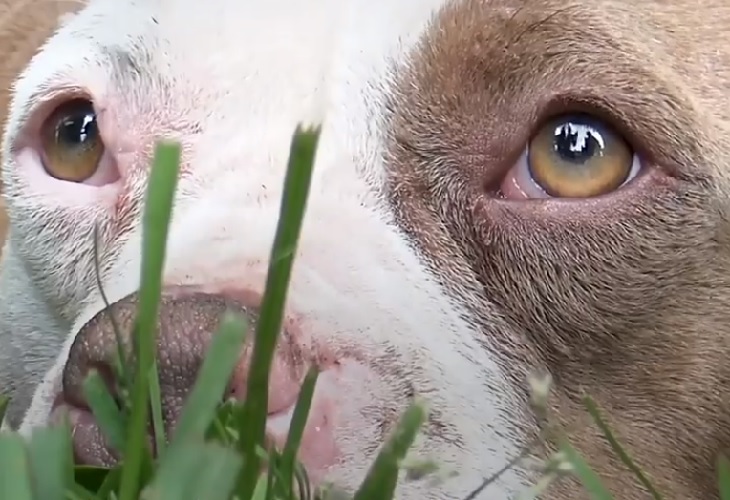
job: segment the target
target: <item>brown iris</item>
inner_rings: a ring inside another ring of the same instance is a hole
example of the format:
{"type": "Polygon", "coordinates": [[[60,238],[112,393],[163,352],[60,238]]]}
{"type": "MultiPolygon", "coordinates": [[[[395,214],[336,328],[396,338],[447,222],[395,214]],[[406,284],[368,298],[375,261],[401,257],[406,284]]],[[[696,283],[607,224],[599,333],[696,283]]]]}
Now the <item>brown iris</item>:
{"type": "Polygon", "coordinates": [[[590,116],[572,114],[557,117],[544,124],[530,142],[528,152],[528,166],[533,179],[549,196],[565,198],[585,198],[599,196],[617,189],[628,179],[632,169],[634,154],[627,142],[609,126],[590,116]]]}
{"type": "Polygon", "coordinates": [[[44,123],[41,130],[41,136],[44,167],[49,174],[59,179],[75,182],[82,182],[92,176],[96,171],[104,151],[104,146],[99,132],[96,114],[90,101],[82,99],[74,99],[59,106],[48,118],[44,123]]]}

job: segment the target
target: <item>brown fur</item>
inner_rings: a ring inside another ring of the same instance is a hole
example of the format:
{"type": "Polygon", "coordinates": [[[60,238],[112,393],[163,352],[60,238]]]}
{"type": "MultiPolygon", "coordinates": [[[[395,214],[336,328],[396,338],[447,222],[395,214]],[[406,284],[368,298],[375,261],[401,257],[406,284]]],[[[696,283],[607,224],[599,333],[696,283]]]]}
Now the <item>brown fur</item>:
{"type": "MultiPolygon", "coordinates": [[[[402,222],[454,295],[465,301],[514,360],[506,367],[523,387],[526,368],[546,367],[555,378],[552,417],[569,426],[575,443],[619,499],[648,498],[600,438],[581,407],[581,394],[593,395],[624,445],[669,499],[708,499],[717,497],[715,464],[719,452],[730,447],[730,259],[728,213],[730,206],[730,116],[727,90],[730,86],[730,3],[709,0],[653,1],[464,0],[445,10],[435,21],[409,68],[401,70],[400,93],[392,102],[392,198],[402,222]],[[494,183],[513,165],[542,119],[564,111],[589,111],[610,121],[627,137],[656,173],[602,200],[583,205],[534,203],[526,206],[493,199],[494,183]],[[487,327],[497,314],[504,321],[504,328],[487,327]]],[[[552,499],[585,498],[585,493],[565,490],[565,483],[552,491],[552,499]]]]}

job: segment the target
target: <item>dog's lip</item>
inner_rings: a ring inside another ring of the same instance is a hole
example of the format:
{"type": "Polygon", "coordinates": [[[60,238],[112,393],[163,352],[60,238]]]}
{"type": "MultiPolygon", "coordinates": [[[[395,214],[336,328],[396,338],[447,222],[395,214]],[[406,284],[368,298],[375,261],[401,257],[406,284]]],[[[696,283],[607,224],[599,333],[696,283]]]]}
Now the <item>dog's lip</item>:
{"type": "MultiPolygon", "coordinates": [[[[328,468],[336,462],[339,456],[339,450],[335,438],[335,430],[337,419],[337,408],[333,401],[333,386],[337,384],[340,368],[334,367],[320,373],[299,449],[299,457],[306,467],[310,478],[315,483],[321,481],[328,468]]],[[[119,458],[118,452],[111,450],[89,406],[72,403],[61,392],[54,398],[49,417],[50,425],[60,424],[66,418],[71,428],[74,459],[78,465],[109,467],[115,466],[119,458]]],[[[276,446],[279,450],[284,449],[297,400],[297,398],[287,407],[270,411],[267,417],[266,432],[267,444],[276,446]]],[[[150,437],[150,446],[155,447],[150,437]]]]}
{"type": "MultiPolygon", "coordinates": [[[[119,451],[125,450],[113,450],[109,448],[95,416],[89,408],[72,404],[60,397],[53,406],[50,419],[53,424],[60,424],[65,416],[71,429],[73,449],[75,462],[80,465],[100,466],[107,467],[113,466],[119,458],[119,451]]],[[[285,441],[294,410],[295,404],[288,408],[268,414],[266,437],[267,443],[282,447],[285,441]]],[[[322,415],[315,415],[314,424],[321,429],[325,420],[322,415]]],[[[150,440],[150,445],[154,447],[154,443],[150,440]]]]}

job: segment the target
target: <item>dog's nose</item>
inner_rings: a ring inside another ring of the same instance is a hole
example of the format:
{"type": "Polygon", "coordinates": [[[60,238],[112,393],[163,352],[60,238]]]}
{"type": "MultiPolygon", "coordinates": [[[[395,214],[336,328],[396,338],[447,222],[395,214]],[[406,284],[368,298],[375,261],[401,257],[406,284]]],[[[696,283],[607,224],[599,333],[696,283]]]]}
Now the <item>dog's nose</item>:
{"type": "MultiPolygon", "coordinates": [[[[238,362],[228,386],[221,394],[221,401],[230,397],[241,399],[245,396],[246,381],[252,345],[251,341],[258,317],[258,309],[226,295],[194,292],[181,292],[177,289],[163,294],[160,304],[157,328],[157,360],[166,437],[173,431],[187,396],[193,386],[207,350],[225,312],[232,311],[245,317],[249,333],[238,362]]],[[[118,354],[117,337],[121,338],[128,361],[125,365],[128,370],[135,365],[130,358],[132,334],[137,308],[138,294],[132,294],[99,313],[79,331],[71,347],[62,378],[63,392],[61,399],[66,407],[84,410],[89,420],[88,406],[83,395],[83,381],[92,369],[96,369],[105,381],[114,395],[119,396],[121,387],[114,368],[118,354]]],[[[290,331],[285,328],[281,333],[270,380],[269,412],[274,413],[282,411],[294,404],[300,384],[309,366],[309,357],[302,352],[290,331]]],[[[76,451],[80,462],[105,465],[117,455],[98,443],[88,443],[76,451]]],[[[99,440],[99,429],[87,420],[85,432],[94,434],[89,440],[99,440]],[[93,432],[87,427],[94,427],[93,432]]]]}

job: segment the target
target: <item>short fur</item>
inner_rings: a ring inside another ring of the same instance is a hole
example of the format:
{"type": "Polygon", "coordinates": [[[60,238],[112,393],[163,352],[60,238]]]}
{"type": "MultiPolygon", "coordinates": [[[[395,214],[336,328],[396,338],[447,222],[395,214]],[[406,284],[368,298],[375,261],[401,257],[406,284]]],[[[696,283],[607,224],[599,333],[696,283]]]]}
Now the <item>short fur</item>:
{"type": "MultiPolygon", "coordinates": [[[[91,228],[99,223],[104,291],[115,302],[137,289],[140,239],[139,212],[153,139],[166,134],[183,141],[185,152],[164,283],[262,290],[291,132],[298,122],[324,124],[312,191],[288,303],[305,337],[363,361],[372,372],[365,383],[349,387],[348,418],[340,431],[345,460],[330,471],[330,478],[352,487],[360,481],[387,426],[413,392],[425,394],[436,411],[418,451],[430,453],[461,474],[436,488],[423,482],[406,482],[399,491],[402,498],[460,498],[513,456],[536,434],[538,426],[526,403],[525,377],[533,369],[548,369],[555,381],[551,412],[620,499],[641,499],[647,495],[608,449],[582,410],[580,398],[585,392],[595,397],[618,436],[668,499],[716,499],[716,455],[730,447],[730,266],[729,227],[730,152],[730,5],[721,1],[535,0],[309,0],[220,0],[215,5],[187,0],[94,0],[65,23],[17,79],[3,149],[3,179],[11,224],[0,273],[0,389],[15,396],[8,423],[25,433],[46,422],[75,333],[103,308],[93,277],[91,228]],[[500,176],[517,161],[534,129],[547,115],[576,110],[592,112],[614,124],[634,146],[651,173],[609,196],[584,202],[517,203],[492,197],[500,176]],[[51,180],[30,152],[29,136],[46,99],[64,93],[88,93],[96,102],[107,148],[115,154],[121,180],[103,188],[51,180]]],[[[521,464],[484,492],[484,498],[508,498],[535,479],[535,473],[521,464]]],[[[24,60],[38,41],[33,31],[24,33],[8,64],[24,60]]],[[[564,480],[547,497],[560,500],[586,497],[576,484],[564,480]]],[[[41,26],[23,10],[9,26],[41,26]]],[[[0,74],[4,82],[19,66],[0,74]]]]}
{"type": "MultiPolygon", "coordinates": [[[[0,116],[2,120],[1,125],[4,129],[5,119],[11,96],[11,84],[27,63],[32,55],[56,27],[59,16],[70,11],[78,2],[70,0],[0,0],[0,7],[0,59],[0,116]]],[[[7,228],[7,217],[5,211],[4,202],[0,202],[0,240],[4,240],[7,228]]],[[[0,179],[0,190],[2,187],[2,179],[0,179]]]]}

